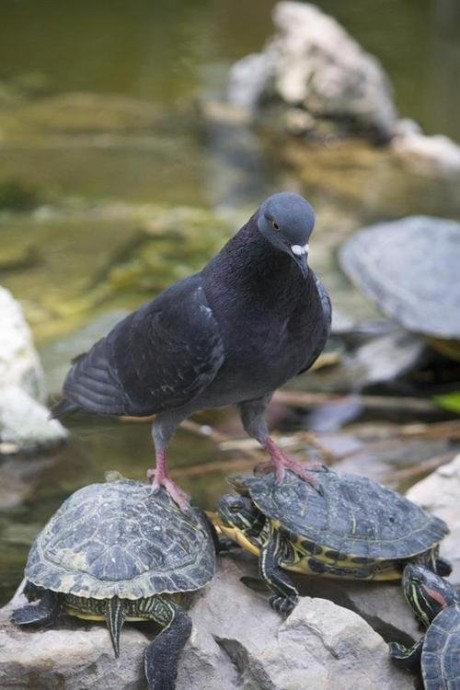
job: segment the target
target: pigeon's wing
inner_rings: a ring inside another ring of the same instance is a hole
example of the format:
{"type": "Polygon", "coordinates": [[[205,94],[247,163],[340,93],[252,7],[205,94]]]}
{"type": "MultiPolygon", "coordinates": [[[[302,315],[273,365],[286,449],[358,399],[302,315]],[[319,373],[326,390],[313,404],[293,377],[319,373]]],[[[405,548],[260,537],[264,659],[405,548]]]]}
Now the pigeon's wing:
{"type": "Polygon", "coordinates": [[[110,333],[94,345],[91,350],[74,364],[64,383],[65,404],[98,414],[143,416],[184,405],[192,399],[212,381],[224,359],[224,349],[217,323],[207,303],[198,275],[180,281],[116,325],[110,333]]]}
{"type": "Polygon", "coordinates": [[[326,289],[315,273],[314,275],[316,287],[319,295],[323,313],[322,325],[317,344],[313,351],[311,356],[304,367],[298,372],[299,374],[309,369],[320,355],[325,346],[330,333],[332,314],[332,308],[330,299],[326,289]]]}

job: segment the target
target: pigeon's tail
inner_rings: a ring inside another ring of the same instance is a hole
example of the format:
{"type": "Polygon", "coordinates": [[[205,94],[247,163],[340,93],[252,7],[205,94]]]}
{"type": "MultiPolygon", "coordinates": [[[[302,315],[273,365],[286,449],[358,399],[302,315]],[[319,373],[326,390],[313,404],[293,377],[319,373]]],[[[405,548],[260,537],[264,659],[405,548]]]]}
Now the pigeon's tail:
{"type": "Polygon", "coordinates": [[[50,417],[53,418],[59,418],[69,413],[73,413],[80,409],[78,405],[70,401],[64,398],[52,407],[50,417]]]}

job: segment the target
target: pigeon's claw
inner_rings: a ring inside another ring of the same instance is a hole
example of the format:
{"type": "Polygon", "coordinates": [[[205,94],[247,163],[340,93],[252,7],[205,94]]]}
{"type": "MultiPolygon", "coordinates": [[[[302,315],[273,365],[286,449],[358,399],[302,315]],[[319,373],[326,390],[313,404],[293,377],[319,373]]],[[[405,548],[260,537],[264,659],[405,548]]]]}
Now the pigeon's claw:
{"type": "Polygon", "coordinates": [[[268,439],[264,445],[270,454],[270,461],[269,461],[258,466],[258,471],[274,471],[277,482],[282,482],[284,478],[286,470],[291,471],[321,493],[321,487],[318,478],[315,473],[325,468],[321,463],[302,463],[289,457],[276,445],[272,439],[268,439]]]}
{"type": "Polygon", "coordinates": [[[170,477],[166,472],[160,472],[158,468],[156,469],[149,469],[147,472],[147,476],[152,482],[152,491],[154,492],[158,491],[160,487],[164,487],[173,500],[184,513],[190,508],[190,496],[182,490],[170,477]]]}

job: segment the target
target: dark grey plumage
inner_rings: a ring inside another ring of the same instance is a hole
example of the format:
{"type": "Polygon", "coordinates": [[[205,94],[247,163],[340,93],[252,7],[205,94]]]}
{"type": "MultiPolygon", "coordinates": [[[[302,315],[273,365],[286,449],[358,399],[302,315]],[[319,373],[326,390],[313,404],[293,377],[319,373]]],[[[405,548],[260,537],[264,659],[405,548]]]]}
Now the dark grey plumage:
{"type": "Polygon", "coordinates": [[[157,462],[154,484],[165,486],[180,504],[187,498],[168,476],[166,468],[166,446],[178,424],[196,410],[237,403],[246,431],[269,451],[280,480],[286,467],[309,479],[303,468],[285,456],[270,439],[263,414],[275,389],[312,365],[324,347],[330,329],[331,307],[326,290],[307,264],[308,242],[314,223],[313,209],[302,197],[288,192],[270,196],[243,227],[199,273],[178,282],[120,322],[73,365],[64,382],[64,399],[54,410],[55,416],[80,409],[94,414],[143,416],[157,414],[152,430],[157,462]]]}

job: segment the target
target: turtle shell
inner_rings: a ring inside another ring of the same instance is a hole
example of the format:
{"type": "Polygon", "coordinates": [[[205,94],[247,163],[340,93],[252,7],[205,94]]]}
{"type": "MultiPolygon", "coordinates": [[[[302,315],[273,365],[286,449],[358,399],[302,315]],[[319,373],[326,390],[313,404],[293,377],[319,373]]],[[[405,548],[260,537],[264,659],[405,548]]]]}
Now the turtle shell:
{"type": "Polygon", "coordinates": [[[351,280],[389,316],[395,319],[410,330],[435,338],[460,340],[460,283],[458,276],[460,261],[460,223],[438,218],[415,216],[402,220],[370,226],[354,234],[342,247],[339,253],[340,264],[351,280]]]}
{"type": "Polygon", "coordinates": [[[152,493],[151,485],[131,480],[120,480],[112,482],[90,485],[77,491],[66,500],[37,537],[30,551],[25,571],[26,578],[38,586],[58,592],[99,599],[118,597],[134,600],[156,594],[197,590],[212,578],[215,565],[215,550],[209,526],[202,512],[192,507],[183,513],[164,489],[152,493]]]}
{"type": "Polygon", "coordinates": [[[291,539],[303,538],[324,548],[354,557],[367,560],[395,560],[407,558],[423,553],[439,542],[448,532],[447,525],[439,518],[432,516],[403,496],[364,476],[342,473],[331,470],[315,471],[321,492],[288,470],[282,482],[277,482],[273,473],[255,476],[236,477],[230,482],[242,493],[247,492],[260,511],[288,532],[291,539]]]}
{"type": "Polygon", "coordinates": [[[424,684],[425,690],[439,690],[460,687],[460,656],[459,651],[460,629],[460,603],[443,609],[435,618],[429,627],[424,639],[421,659],[424,684]]]}

